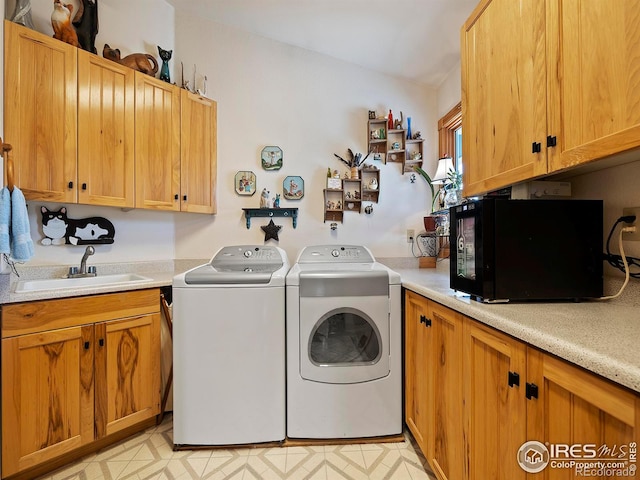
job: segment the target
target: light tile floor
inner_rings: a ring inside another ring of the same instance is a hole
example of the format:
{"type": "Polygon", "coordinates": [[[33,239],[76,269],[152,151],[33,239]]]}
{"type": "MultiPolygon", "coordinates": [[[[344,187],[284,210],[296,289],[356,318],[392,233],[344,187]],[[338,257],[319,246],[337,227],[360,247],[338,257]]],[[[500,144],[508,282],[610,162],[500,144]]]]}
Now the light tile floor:
{"type": "Polygon", "coordinates": [[[405,432],[405,442],[377,444],[334,445],[298,447],[251,448],[173,451],[172,434],[172,418],[169,414],[161,425],[146,430],[127,440],[91,455],[41,478],[41,480],[96,480],[100,479],[119,480],[227,479],[240,480],[395,480],[436,480],[410,434],[405,432]]]}

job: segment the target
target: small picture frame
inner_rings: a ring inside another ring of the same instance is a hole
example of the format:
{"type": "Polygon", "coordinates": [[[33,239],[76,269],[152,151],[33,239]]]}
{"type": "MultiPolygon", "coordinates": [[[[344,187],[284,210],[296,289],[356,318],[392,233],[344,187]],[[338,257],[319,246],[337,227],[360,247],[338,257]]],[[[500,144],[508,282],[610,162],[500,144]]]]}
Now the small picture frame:
{"type": "Polygon", "coordinates": [[[267,146],[262,149],[261,155],[261,160],[263,169],[268,170],[278,170],[282,168],[283,162],[283,151],[277,146],[267,146]]]}
{"type": "Polygon", "coordinates": [[[341,189],[342,187],[342,180],[339,178],[327,178],[327,188],[330,189],[341,189]]]}
{"type": "Polygon", "coordinates": [[[292,200],[297,200],[301,199],[304,195],[304,180],[299,176],[286,176],[283,182],[283,195],[285,199],[292,200]]]}
{"type": "Polygon", "coordinates": [[[368,113],[368,118],[371,120],[375,120],[376,118],[376,111],[374,110],[369,110],[368,113]]]}
{"type": "Polygon", "coordinates": [[[235,176],[234,183],[236,193],[240,195],[250,196],[256,193],[256,178],[255,174],[251,171],[238,171],[235,176]]]}

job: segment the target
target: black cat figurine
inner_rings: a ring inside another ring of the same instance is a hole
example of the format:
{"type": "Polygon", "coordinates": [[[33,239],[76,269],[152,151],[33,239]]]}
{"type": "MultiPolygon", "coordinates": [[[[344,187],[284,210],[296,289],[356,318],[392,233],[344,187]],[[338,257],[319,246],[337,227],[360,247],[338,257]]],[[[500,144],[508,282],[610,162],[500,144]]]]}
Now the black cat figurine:
{"type": "Polygon", "coordinates": [[[80,0],[77,12],[72,22],[75,28],[80,46],[85,50],[96,54],[97,50],[95,46],[95,39],[98,32],[98,0],[80,0]]]}
{"type": "Polygon", "coordinates": [[[51,211],[42,205],[41,209],[43,230],[45,237],[41,241],[42,245],[57,245],[70,244],[74,245],[97,244],[112,244],[114,241],[115,229],[112,223],[108,220],[102,217],[92,217],[80,219],[71,219],[67,217],[67,211],[64,206],[57,211],[51,211]]]}
{"type": "Polygon", "coordinates": [[[162,61],[162,64],[159,79],[164,81],[170,84],[170,78],[169,67],[168,63],[172,56],[172,50],[165,50],[158,46],[159,55],[162,61]]]}

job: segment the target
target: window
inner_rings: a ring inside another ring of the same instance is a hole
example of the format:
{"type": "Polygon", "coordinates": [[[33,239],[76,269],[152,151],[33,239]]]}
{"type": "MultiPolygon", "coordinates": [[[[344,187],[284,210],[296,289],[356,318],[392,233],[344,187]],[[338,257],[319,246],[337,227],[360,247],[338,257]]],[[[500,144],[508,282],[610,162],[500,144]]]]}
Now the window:
{"type": "Polygon", "coordinates": [[[458,103],[455,107],[441,118],[438,123],[439,137],[439,158],[450,156],[453,160],[456,169],[459,173],[463,173],[462,154],[462,122],[461,103],[458,103]]]}

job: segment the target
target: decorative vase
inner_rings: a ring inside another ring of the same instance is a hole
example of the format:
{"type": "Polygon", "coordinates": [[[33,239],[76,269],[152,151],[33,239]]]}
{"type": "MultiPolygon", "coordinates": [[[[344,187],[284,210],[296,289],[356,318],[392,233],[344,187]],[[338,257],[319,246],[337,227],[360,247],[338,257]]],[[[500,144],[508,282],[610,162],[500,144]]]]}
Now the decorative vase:
{"type": "Polygon", "coordinates": [[[17,0],[13,16],[10,20],[31,29],[35,30],[31,15],[31,7],[30,0],[17,0]]]}
{"type": "Polygon", "coordinates": [[[353,179],[359,179],[359,171],[357,167],[351,167],[350,172],[350,178],[353,179]]]}
{"type": "Polygon", "coordinates": [[[460,202],[460,191],[457,189],[453,189],[454,188],[447,190],[447,191],[444,198],[445,208],[450,208],[450,207],[458,205],[460,202]]]}
{"type": "Polygon", "coordinates": [[[412,139],[411,124],[411,117],[407,117],[407,134],[406,138],[410,140],[412,139]]]}

